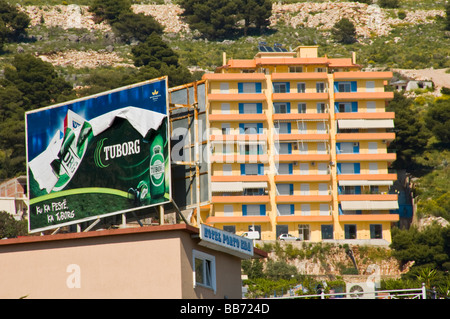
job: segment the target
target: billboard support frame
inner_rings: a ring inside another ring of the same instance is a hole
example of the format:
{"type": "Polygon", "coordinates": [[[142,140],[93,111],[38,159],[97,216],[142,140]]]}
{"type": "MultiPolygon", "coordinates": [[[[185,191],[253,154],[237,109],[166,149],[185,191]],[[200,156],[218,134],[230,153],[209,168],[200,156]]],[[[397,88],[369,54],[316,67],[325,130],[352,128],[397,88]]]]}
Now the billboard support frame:
{"type": "MultiPolygon", "coordinates": [[[[197,227],[200,227],[201,221],[200,211],[201,209],[200,186],[200,146],[199,139],[200,141],[199,122],[199,112],[198,89],[198,85],[206,82],[203,80],[201,81],[196,81],[169,89],[169,112],[179,109],[184,109],[193,110],[194,116],[194,161],[173,161],[173,164],[195,167],[196,191],[196,221],[197,227]],[[186,89],[187,97],[187,104],[179,104],[171,103],[171,92],[182,89],[186,89]],[[193,87],[194,92],[193,96],[194,102],[189,104],[190,99],[189,88],[193,87]]],[[[176,118],[172,115],[170,118],[170,122],[181,119],[181,117],[176,118]]],[[[188,223],[179,210],[180,215],[187,224],[188,223]]],[[[173,203],[176,205],[174,200],[172,199],[173,203]]],[[[190,114],[185,117],[190,117],[190,114]]],[[[178,205],[177,207],[179,211],[178,205]]]]}

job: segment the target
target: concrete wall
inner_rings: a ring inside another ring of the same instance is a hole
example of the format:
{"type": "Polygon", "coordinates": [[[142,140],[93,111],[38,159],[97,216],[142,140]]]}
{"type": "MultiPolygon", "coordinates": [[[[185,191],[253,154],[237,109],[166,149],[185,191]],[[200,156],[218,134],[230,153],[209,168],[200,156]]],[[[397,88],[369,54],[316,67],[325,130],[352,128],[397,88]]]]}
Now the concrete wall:
{"type": "Polygon", "coordinates": [[[225,298],[241,298],[240,259],[233,256],[199,246],[199,239],[190,237],[198,233],[198,229],[185,225],[167,225],[125,229],[29,237],[0,241],[0,298],[93,298],[225,298]],[[193,287],[192,248],[216,256],[217,290],[216,294],[209,288],[193,287]]]}

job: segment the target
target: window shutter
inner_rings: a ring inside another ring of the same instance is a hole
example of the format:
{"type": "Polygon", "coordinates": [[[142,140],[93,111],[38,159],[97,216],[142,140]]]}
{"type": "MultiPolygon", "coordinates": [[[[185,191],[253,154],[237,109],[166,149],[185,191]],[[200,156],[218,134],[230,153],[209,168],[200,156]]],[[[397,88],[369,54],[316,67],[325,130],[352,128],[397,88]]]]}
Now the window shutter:
{"type": "Polygon", "coordinates": [[[257,82],[256,84],[255,82],[255,89],[256,93],[260,93],[262,92],[261,87],[262,89],[261,83],[257,82]]]}
{"type": "Polygon", "coordinates": [[[357,92],[357,81],[351,81],[351,92],[357,92]]]}
{"type": "Polygon", "coordinates": [[[287,124],[287,131],[289,135],[291,132],[291,124],[289,121],[287,124]]]}
{"type": "Polygon", "coordinates": [[[289,184],[290,193],[288,194],[293,195],[294,187],[294,185],[293,184],[289,184]]]}
{"type": "Polygon", "coordinates": [[[239,103],[239,114],[244,114],[244,104],[243,103],[239,103]]]}
{"type": "Polygon", "coordinates": [[[238,83],[238,93],[243,93],[243,83],[238,83]]]}
{"type": "Polygon", "coordinates": [[[351,104],[352,108],[352,112],[358,112],[358,102],[352,102],[351,104]]]}
{"type": "Polygon", "coordinates": [[[360,163],[354,163],[354,173],[356,174],[360,174],[360,163]]]}
{"type": "Polygon", "coordinates": [[[339,82],[334,82],[334,89],[335,93],[339,93],[339,82]]]}
{"type": "Polygon", "coordinates": [[[359,154],[359,142],[358,144],[353,146],[353,153],[355,154],[359,154]]]}
{"type": "Polygon", "coordinates": [[[262,204],[261,206],[260,204],[260,214],[261,216],[265,216],[266,214],[266,205],[262,204]]]}
{"type": "Polygon", "coordinates": [[[294,215],[295,211],[294,210],[294,204],[291,204],[290,207],[290,211],[291,215],[294,215]]]}
{"type": "Polygon", "coordinates": [[[258,133],[256,134],[263,134],[263,124],[261,123],[257,123],[257,131],[258,133]]]}
{"type": "Polygon", "coordinates": [[[264,164],[258,164],[258,175],[264,175],[264,164]]]}
{"type": "Polygon", "coordinates": [[[293,165],[291,162],[289,165],[289,174],[292,175],[293,173],[293,165]]]}
{"type": "Polygon", "coordinates": [[[361,186],[355,186],[355,194],[361,194],[361,186]]]}
{"type": "Polygon", "coordinates": [[[290,113],[291,108],[291,104],[292,103],[288,102],[286,104],[286,113],[290,113]]]}
{"type": "Polygon", "coordinates": [[[242,214],[243,216],[247,216],[247,205],[242,205],[242,214]]]}
{"type": "Polygon", "coordinates": [[[339,102],[335,102],[334,105],[335,103],[335,112],[338,113],[339,113],[339,102]]]}
{"type": "Polygon", "coordinates": [[[341,163],[338,163],[336,164],[337,168],[337,174],[341,174],[341,163]]]}
{"type": "Polygon", "coordinates": [[[257,103],[257,114],[262,114],[262,103],[257,103]]]}
{"type": "Polygon", "coordinates": [[[241,175],[245,175],[245,164],[240,164],[240,167],[241,175]]]}
{"type": "Polygon", "coordinates": [[[245,134],[245,132],[244,123],[239,123],[239,134],[245,134]]]}
{"type": "Polygon", "coordinates": [[[341,144],[340,143],[336,143],[336,153],[339,154],[341,153],[341,144]]]}

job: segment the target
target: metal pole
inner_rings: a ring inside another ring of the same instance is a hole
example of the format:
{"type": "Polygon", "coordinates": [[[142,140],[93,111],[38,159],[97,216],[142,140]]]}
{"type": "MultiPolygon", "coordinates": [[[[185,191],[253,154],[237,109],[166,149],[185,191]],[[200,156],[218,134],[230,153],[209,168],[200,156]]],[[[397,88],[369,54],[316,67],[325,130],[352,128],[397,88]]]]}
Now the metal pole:
{"type": "Polygon", "coordinates": [[[426,294],[426,288],[425,283],[422,283],[422,299],[427,299],[426,294]]]}

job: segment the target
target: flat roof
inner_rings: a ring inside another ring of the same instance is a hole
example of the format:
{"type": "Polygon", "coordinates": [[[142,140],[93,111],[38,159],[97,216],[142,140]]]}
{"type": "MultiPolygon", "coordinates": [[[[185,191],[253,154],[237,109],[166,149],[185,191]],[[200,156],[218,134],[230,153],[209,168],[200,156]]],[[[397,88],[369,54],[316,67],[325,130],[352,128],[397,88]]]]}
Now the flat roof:
{"type": "MultiPolygon", "coordinates": [[[[67,233],[50,235],[34,236],[22,236],[15,238],[4,239],[0,240],[0,246],[41,243],[44,242],[53,242],[65,240],[72,240],[89,238],[138,234],[169,231],[185,231],[193,235],[197,235],[200,233],[199,228],[185,224],[172,224],[168,225],[148,226],[127,228],[81,232],[67,233]]],[[[268,254],[264,251],[255,247],[254,250],[254,257],[259,258],[266,258],[268,254]]]]}

